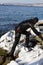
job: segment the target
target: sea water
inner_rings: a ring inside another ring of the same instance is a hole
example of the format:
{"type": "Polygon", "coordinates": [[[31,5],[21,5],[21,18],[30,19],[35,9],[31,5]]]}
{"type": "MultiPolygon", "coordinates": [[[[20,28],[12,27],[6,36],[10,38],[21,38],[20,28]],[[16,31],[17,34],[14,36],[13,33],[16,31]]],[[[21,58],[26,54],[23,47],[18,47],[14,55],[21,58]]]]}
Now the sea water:
{"type": "Polygon", "coordinates": [[[23,6],[11,5],[0,5],[0,31],[4,31],[7,30],[7,31],[15,28],[15,24],[19,23],[24,20],[32,18],[37,17],[40,19],[38,20],[43,20],[43,7],[31,6],[23,6]]]}

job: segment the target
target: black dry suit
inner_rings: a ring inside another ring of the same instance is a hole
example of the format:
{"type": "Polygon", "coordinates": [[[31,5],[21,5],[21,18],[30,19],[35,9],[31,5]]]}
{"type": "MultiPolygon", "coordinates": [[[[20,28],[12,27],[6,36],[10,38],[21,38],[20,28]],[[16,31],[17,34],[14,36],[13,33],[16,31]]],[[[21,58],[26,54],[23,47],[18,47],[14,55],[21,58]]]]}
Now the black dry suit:
{"type": "Polygon", "coordinates": [[[16,47],[19,42],[19,41],[21,34],[25,34],[26,36],[26,43],[28,46],[29,40],[29,38],[30,32],[25,31],[29,28],[31,28],[36,35],[38,35],[42,40],[41,34],[40,36],[41,33],[37,31],[34,27],[34,25],[38,22],[38,18],[36,16],[35,18],[23,21],[16,26],[15,29],[15,41],[13,45],[12,49],[10,53],[10,55],[13,55],[14,52],[16,47]]]}

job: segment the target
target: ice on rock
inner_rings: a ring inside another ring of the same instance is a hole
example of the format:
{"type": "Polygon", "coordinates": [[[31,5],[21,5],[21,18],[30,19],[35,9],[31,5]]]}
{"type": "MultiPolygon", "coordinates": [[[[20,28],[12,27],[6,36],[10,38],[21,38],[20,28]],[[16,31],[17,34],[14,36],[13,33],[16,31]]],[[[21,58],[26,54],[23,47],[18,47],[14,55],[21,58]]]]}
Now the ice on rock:
{"type": "Polygon", "coordinates": [[[11,62],[6,65],[18,65],[18,63],[16,63],[16,62],[12,60],[11,62]]]}
{"type": "MultiPolygon", "coordinates": [[[[2,48],[8,51],[9,52],[10,52],[12,47],[15,40],[15,32],[16,31],[13,30],[9,31],[0,38],[0,48],[2,48]]],[[[20,41],[22,41],[23,42],[25,38],[25,35],[21,35],[20,41]]],[[[19,41],[19,43],[20,43],[20,42],[19,41]]]]}
{"type": "MultiPolygon", "coordinates": [[[[28,48],[27,48],[22,45],[23,44],[25,40],[25,35],[21,35],[21,37],[20,41],[23,41],[21,42],[19,42],[19,45],[17,47],[15,51],[15,54],[17,51],[17,54],[19,50],[20,51],[18,57],[15,61],[13,60],[9,63],[6,65],[43,65],[43,49],[41,49],[39,45],[37,45],[33,48],[32,49],[34,50],[28,51],[28,48]],[[22,43],[21,45],[20,43],[21,43],[22,43]]],[[[8,51],[9,53],[15,40],[15,31],[8,31],[7,33],[3,35],[0,39],[0,48],[2,48],[8,51]]]]}
{"type": "Polygon", "coordinates": [[[39,65],[43,64],[42,60],[43,62],[43,50],[38,47],[40,46],[36,45],[33,49],[32,51],[28,52],[23,48],[22,49],[20,53],[19,54],[19,58],[16,59],[16,63],[17,61],[19,65],[23,65],[21,64],[28,65],[39,65]]]}

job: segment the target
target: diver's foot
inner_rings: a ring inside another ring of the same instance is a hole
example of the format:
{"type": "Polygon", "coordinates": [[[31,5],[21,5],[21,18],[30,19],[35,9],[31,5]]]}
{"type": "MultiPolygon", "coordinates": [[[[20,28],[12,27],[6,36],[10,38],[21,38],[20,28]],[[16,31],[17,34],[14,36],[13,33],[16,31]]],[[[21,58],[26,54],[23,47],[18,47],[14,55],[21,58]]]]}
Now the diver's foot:
{"type": "Polygon", "coordinates": [[[28,51],[32,51],[32,50],[31,46],[29,49],[28,47],[28,51]]]}
{"type": "Polygon", "coordinates": [[[25,44],[25,47],[29,48],[28,49],[28,51],[31,51],[32,49],[30,46],[25,44]]]}
{"type": "Polygon", "coordinates": [[[6,57],[10,57],[12,59],[10,60],[15,60],[15,57],[11,54],[10,53],[6,55],[8,56],[6,57]]]}

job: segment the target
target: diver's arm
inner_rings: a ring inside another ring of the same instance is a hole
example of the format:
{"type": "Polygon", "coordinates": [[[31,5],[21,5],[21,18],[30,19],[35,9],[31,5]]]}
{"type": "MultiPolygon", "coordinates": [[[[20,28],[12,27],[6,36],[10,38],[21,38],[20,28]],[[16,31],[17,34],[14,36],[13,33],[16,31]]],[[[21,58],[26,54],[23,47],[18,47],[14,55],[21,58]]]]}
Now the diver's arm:
{"type": "Polygon", "coordinates": [[[43,42],[43,38],[40,32],[37,31],[34,26],[31,26],[31,28],[36,35],[40,38],[42,39],[43,42]]]}

